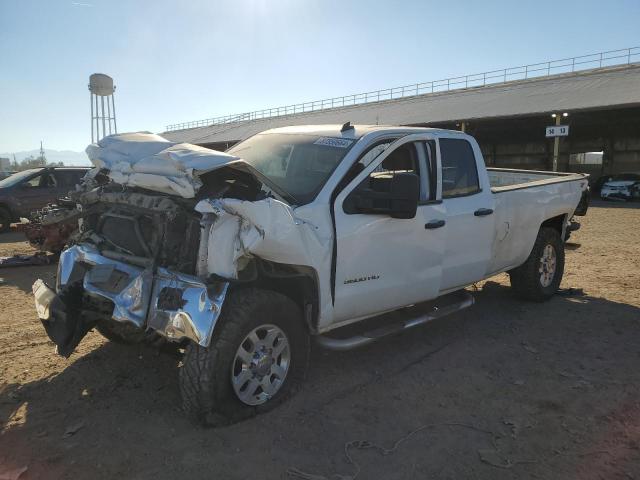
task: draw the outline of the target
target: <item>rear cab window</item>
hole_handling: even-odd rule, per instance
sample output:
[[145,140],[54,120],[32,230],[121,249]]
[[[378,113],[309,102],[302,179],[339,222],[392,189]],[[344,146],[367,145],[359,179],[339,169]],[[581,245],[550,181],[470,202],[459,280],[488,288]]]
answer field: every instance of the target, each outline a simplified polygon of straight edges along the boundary
[[441,158],[442,172],[442,195],[443,199],[472,195],[481,192],[475,156],[471,145],[466,139],[441,138],[439,141]]

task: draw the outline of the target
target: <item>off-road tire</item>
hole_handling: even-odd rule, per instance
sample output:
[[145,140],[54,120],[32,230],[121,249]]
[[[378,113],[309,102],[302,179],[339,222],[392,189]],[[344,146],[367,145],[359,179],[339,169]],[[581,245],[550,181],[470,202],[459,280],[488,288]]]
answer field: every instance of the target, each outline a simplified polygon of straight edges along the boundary
[[[557,291],[559,287],[563,276],[565,256],[564,245],[560,234],[556,229],[548,227],[542,227],[539,232],[531,252],[527,260],[524,264],[509,272],[511,286],[517,296],[525,300],[540,302],[550,299]],[[544,250],[547,245],[551,245],[555,251],[556,259],[555,274],[550,284],[545,287],[541,281],[541,260]]]
[[[246,288],[229,293],[209,347],[204,347],[192,342],[187,346],[179,374],[179,383],[185,412],[196,422],[208,426],[227,425],[273,409],[299,390],[305,377],[309,358],[310,340],[300,309],[291,299],[277,292],[252,288]],[[283,384],[274,396],[261,405],[251,406],[239,401],[231,382],[231,368],[238,348],[247,335],[254,329],[264,324],[271,324],[280,328],[288,338],[291,355],[291,362]]]
[[11,222],[12,218],[9,210],[3,207],[0,207],[0,233],[5,233],[10,231]]

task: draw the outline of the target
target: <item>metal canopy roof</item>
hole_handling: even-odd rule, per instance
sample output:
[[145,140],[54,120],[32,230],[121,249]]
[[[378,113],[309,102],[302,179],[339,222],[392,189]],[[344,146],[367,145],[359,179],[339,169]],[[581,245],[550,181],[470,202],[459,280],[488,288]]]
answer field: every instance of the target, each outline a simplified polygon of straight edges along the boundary
[[358,105],[236,123],[216,125],[166,132],[161,135],[172,141],[202,144],[228,142],[242,140],[267,129],[290,125],[315,124],[340,124],[350,120],[352,124],[414,125],[479,119],[500,118],[540,114],[558,111],[572,111],[640,106],[640,63],[627,66],[597,69],[547,77],[515,81],[502,84],[471,88]]

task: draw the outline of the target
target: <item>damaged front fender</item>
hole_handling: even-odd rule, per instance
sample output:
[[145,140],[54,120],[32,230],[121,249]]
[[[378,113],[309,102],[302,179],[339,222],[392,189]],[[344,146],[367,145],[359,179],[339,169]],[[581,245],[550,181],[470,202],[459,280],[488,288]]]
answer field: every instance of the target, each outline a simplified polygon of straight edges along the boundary
[[155,279],[148,325],[168,338],[174,340],[187,338],[205,347],[209,345],[213,332],[221,311],[229,286],[229,282],[219,282],[213,285],[207,285],[201,282],[197,277],[173,272],[160,268]]

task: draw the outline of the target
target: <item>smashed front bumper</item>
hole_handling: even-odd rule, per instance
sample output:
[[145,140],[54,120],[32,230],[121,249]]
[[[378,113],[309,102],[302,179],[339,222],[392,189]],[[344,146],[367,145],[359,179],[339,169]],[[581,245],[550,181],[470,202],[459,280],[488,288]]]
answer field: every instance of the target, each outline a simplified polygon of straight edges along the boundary
[[122,322],[128,322],[142,329],[153,329],[170,340],[177,341],[189,339],[203,346],[208,346],[229,286],[228,282],[220,282],[208,286],[197,277],[159,268],[153,270],[105,257],[93,245],[81,244],[67,249],[61,254],[58,269],[56,293],[41,280],[36,281],[33,286],[37,313],[51,338],[56,344],[61,355],[68,356],[86,333],[95,323],[79,299],[83,294],[109,300],[113,305],[112,320]]

